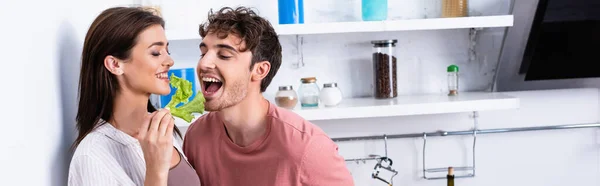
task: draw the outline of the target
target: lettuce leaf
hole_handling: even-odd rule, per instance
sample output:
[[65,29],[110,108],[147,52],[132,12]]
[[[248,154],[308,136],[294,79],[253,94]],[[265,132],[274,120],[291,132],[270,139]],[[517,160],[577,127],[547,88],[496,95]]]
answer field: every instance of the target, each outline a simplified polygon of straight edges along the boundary
[[[193,113],[204,113],[204,105],[205,99],[201,91],[198,91],[196,95],[192,101],[189,101],[189,99],[193,93],[192,90],[192,83],[189,81],[178,77],[171,73],[170,80],[170,85],[177,89],[171,98],[169,102],[165,107],[170,109],[171,114],[184,120],[189,123],[194,119]],[[184,104],[178,107],[177,107],[180,103]]]

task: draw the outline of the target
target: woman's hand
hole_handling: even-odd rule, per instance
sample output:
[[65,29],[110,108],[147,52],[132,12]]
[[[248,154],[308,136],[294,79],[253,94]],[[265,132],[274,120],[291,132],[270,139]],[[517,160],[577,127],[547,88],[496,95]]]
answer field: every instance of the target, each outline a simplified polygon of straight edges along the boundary
[[162,109],[146,116],[137,137],[140,143],[143,152],[146,165],[146,174],[145,185],[149,186],[154,185],[166,186],[173,152],[173,136],[174,120],[168,109]]

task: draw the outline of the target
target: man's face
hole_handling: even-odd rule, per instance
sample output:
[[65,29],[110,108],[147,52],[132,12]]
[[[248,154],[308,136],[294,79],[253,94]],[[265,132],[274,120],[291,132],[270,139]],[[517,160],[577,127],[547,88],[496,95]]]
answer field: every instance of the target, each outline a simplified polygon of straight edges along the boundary
[[252,74],[250,69],[249,69],[252,57],[252,53],[248,50],[241,52],[245,44],[239,37],[233,34],[229,34],[227,38],[223,39],[218,38],[216,34],[211,32],[204,37],[200,47],[202,55],[198,63],[197,70],[198,77],[201,81],[202,92],[206,99],[205,106],[205,110],[210,111],[218,111],[235,105],[242,101],[246,96],[251,82]]

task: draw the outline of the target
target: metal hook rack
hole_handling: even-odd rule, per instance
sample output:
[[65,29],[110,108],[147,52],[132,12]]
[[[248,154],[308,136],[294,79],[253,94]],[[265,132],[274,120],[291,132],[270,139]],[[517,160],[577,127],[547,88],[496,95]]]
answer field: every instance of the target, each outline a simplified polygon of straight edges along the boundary
[[[455,172],[456,171],[470,171],[472,172],[465,174],[467,175],[456,175],[455,178],[465,178],[474,177],[475,175],[475,159],[476,151],[475,153],[476,148],[477,130],[477,124],[478,126],[477,118],[479,117],[478,112],[473,112],[474,128],[472,132],[473,139],[472,156],[472,166],[458,167],[454,167]],[[427,169],[426,166],[426,151],[427,137],[427,133],[423,133],[423,152],[422,156],[423,166],[423,178],[428,180],[445,179],[447,178],[445,176],[441,177],[427,177],[427,173],[443,172],[447,172],[448,168],[433,168]],[[442,136],[446,136],[449,134],[446,132],[440,132],[441,137]]]
[[346,162],[355,162],[356,164],[360,164],[361,161],[364,165],[366,162],[367,161],[374,160],[378,160],[382,158],[383,157],[388,157],[388,150],[387,139],[387,135],[385,134],[383,135],[384,145],[384,156],[377,155],[375,154],[371,154],[366,158],[359,158],[349,159],[345,159]]
[[[388,156],[388,152],[387,147],[388,149],[387,140],[387,135],[383,134],[384,144],[384,156],[382,156],[374,154],[369,155],[369,157],[365,158],[349,159],[345,159],[346,162],[353,161],[359,164],[361,160],[364,163],[369,160],[376,160],[377,162],[373,169],[374,169],[371,175],[372,178],[375,179],[379,180],[391,186],[393,185],[393,179],[398,173],[399,172],[392,168],[393,161]],[[383,170],[381,169],[391,172],[392,174],[391,179],[387,180],[379,176],[380,170]],[[383,164],[387,162],[387,165]]]
[[[487,134],[505,133],[534,131],[551,130],[573,129],[590,128],[600,128],[600,123],[592,123],[572,124],[564,125],[542,126],[531,127],[509,128],[486,129],[482,130],[478,130],[478,122],[477,118],[479,117],[477,110],[473,114],[475,128],[473,130],[459,131],[441,131],[426,133],[397,134],[391,135],[381,135],[367,136],[351,137],[331,138],[335,142],[371,140],[379,140],[383,139],[385,141],[386,153],[387,154],[387,139],[412,138],[420,138],[427,139],[427,137],[444,136],[473,135],[473,154],[472,167],[456,167],[453,169],[460,171],[472,171],[472,172],[462,176],[455,176],[455,178],[460,178],[475,177],[475,161],[476,163],[475,154],[476,140],[478,135]],[[439,179],[442,178],[428,177],[427,178],[425,173],[432,172],[442,172],[442,168],[438,168],[426,169],[425,156],[425,149],[426,141],[424,141],[423,162],[424,175],[423,178],[428,180]],[[360,161],[365,162],[369,160],[378,160],[380,156],[375,155],[371,155],[367,158],[349,159],[345,161],[356,161],[358,164]],[[443,172],[447,170],[447,168],[443,168]]]

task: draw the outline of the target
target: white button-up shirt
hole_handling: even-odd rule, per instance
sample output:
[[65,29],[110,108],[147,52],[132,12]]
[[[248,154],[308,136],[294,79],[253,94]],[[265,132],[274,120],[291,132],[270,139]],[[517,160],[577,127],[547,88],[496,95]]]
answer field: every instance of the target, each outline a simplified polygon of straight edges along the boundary
[[[144,156],[139,141],[133,137],[117,129],[109,123],[99,122],[103,124],[95,129],[84,138],[78,146],[72,158],[69,169],[68,182],[68,186],[110,186],[114,185],[129,186],[139,186],[144,185],[145,175],[146,170]],[[174,137],[174,147],[182,154],[179,138]],[[187,161],[184,155],[183,161]]]

